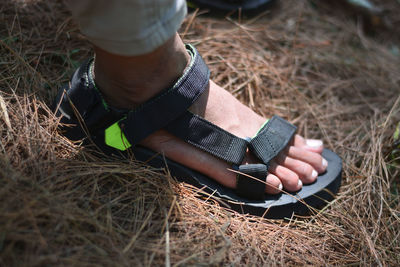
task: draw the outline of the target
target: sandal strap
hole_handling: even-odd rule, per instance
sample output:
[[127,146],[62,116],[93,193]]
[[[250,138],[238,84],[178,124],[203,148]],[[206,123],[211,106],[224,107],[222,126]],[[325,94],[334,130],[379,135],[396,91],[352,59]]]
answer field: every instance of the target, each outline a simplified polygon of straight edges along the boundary
[[181,139],[211,154],[212,155],[230,163],[238,165],[242,163],[244,156],[246,152],[248,143],[247,141],[232,134],[204,119],[188,111],[186,111],[183,115],[168,125],[165,129]]
[[268,169],[266,165],[262,164],[248,164],[244,165],[240,165],[236,170],[240,172],[237,174],[236,185],[236,192],[239,196],[244,197],[248,199],[258,200],[262,200],[265,198],[266,178],[268,173]]
[[[58,112],[64,115],[66,124],[71,119],[79,121],[73,110],[72,105],[83,119],[81,127],[69,128],[66,133],[70,139],[77,140],[82,139],[89,133],[93,138],[97,136],[106,136],[105,132],[116,123],[117,129],[113,128],[116,132],[117,139],[122,139],[115,143],[124,143],[119,147],[113,144],[111,147],[123,150],[138,143],[153,132],[162,128],[189,143],[227,162],[239,165],[243,160],[247,147],[247,141],[237,137],[204,119],[191,113],[187,110],[207,88],[209,81],[209,71],[201,57],[193,46],[187,44],[186,49],[192,56],[191,62],[184,74],[172,88],[163,92],[136,109],[128,111],[116,110],[106,104],[90,76],[90,66],[92,59],[85,62],[74,75],[72,80],[74,84],[68,88],[67,93],[64,97]],[[105,144],[110,146],[106,137]]]
[[273,116],[268,122],[250,142],[249,145],[249,149],[268,167],[271,160],[278,155],[279,152],[284,149],[292,138],[296,131],[296,127],[287,121],[283,119],[278,116]]
[[99,131],[102,131],[110,125],[121,119],[122,115],[109,108],[105,105],[101,95],[97,90],[90,78],[89,70],[93,59],[89,59],[84,62],[77,70],[74,74],[70,83],[59,90],[56,100],[53,104],[53,109],[56,109],[57,115],[62,117],[61,122],[67,124],[75,123],[80,126],[74,127],[60,126],[63,130],[63,134],[71,140],[79,140],[84,139],[88,134],[92,136],[98,134]]
[[186,48],[193,56],[191,63],[183,75],[173,87],[172,89],[168,90],[148,101],[138,108],[128,112],[127,116],[118,122],[129,143],[134,146],[146,137],[157,130],[164,129],[185,141],[229,163],[240,164],[244,157],[247,147],[247,141],[235,136],[219,127],[200,117],[191,113],[187,110],[207,88],[209,81],[209,70],[201,57],[193,46],[187,44]]
[[248,145],[250,151],[260,159],[265,164],[256,164],[240,165],[238,168],[236,193],[240,196],[250,199],[257,200],[263,200],[265,196],[266,180],[270,161],[278,155],[280,151],[284,149],[292,138],[296,130],[296,127],[278,116],[273,116],[261,129],[255,137],[251,139]]
[[163,92],[145,103],[141,106],[128,112],[126,118],[122,119],[119,124],[124,126],[123,131],[130,144],[135,145],[154,132],[165,127],[184,113],[198,98],[205,90],[208,85],[210,72],[203,60],[194,47],[190,45],[186,45],[186,49],[191,53],[193,57],[189,66],[186,70],[184,74],[171,89]]

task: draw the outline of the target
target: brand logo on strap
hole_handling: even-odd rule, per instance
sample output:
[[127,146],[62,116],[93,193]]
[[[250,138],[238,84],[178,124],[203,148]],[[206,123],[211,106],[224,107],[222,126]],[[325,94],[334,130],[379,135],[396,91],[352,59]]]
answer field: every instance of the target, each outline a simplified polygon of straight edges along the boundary
[[123,151],[124,151],[132,146],[131,145],[122,131],[119,125],[119,121],[117,122],[116,122],[110,126],[105,130],[105,143],[109,146],[117,149]]

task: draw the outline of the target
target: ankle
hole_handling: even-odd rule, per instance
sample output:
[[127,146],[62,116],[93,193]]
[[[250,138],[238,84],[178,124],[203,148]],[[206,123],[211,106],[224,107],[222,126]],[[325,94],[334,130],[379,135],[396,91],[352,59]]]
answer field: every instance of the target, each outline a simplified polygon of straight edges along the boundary
[[177,34],[163,45],[152,52],[148,54],[137,56],[123,56],[111,54],[95,46],[96,54],[93,73],[96,84],[103,94],[107,102],[114,106],[122,108],[132,108],[146,101],[163,90],[170,87],[180,78],[190,61],[190,56],[187,52],[183,43]]

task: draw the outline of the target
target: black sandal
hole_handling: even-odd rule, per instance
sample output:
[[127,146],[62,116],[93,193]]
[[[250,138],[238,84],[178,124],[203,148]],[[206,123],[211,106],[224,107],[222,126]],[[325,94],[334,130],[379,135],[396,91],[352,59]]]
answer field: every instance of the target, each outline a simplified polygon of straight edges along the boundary
[[[209,70],[195,48],[187,44],[187,49],[192,57],[191,63],[186,69],[183,75],[172,88],[165,90],[136,109],[125,111],[108,106],[94,82],[91,69],[93,60],[88,60],[75,72],[69,85],[60,89],[55,101],[56,113],[61,119],[63,134],[71,140],[84,140],[86,144],[93,142],[107,155],[116,155],[127,156],[133,154],[136,159],[158,168],[167,166],[172,175],[180,181],[184,181],[213,194],[233,210],[271,218],[291,217],[293,213],[305,214],[314,208],[320,208],[332,200],[340,187],[341,179],[341,159],[330,150],[324,149],[322,156],[329,162],[326,172],[319,175],[315,183],[304,185],[300,191],[293,193],[286,192],[276,195],[267,195],[265,191],[269,162],[286,146],[295,133],[296,127],[277,116],[272,117],[261,129],[255,137],[247,140],[237,137],[187,110],[207,88],[209,81]],[[231,189],[221,185],[211,178],[171,160],[165,158],[153,151],[137,144],[143,139],[159,129],[164,129],[196,147],[232,164],[232,169],[238,172],[236,189]],[[247,148],[260,160],[260,164],[241,165]]]
[[225,15],[230,13],[234,11],[239,11],[243,14],[250,16],[256,15],[264,11],[272,6],[275,2],[275,0],[187,0],[187,5],[190,10],[194,10],[198,8],[203,9],[208,9],[211,14],[221,15]]

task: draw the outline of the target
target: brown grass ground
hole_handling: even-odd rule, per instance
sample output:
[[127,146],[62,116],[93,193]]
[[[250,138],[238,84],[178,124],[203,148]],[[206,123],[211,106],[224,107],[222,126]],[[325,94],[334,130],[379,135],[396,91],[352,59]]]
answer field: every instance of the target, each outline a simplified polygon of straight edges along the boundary
[[399,22],[400,2],[395,0],[381,2],[387,9],[387,17],[390,27],[366,36],[359,22],[340,10],[336,11],[316,1],[282,1],[281,7],[252,20],[224,19],[189,16],[182,28],[183,39],[196,45],[210,67],[213,79],[262,115],[278,114],[298,124],[300,133],[308,137],[323,138],[327,146],[338,153],[343,159],[343,186],[336,200],[316,216],[282,221],[274,221],[232,213],[211,202],[198,198],[195,190],[184,184],[177,184],[167,175],[133,162],[106,161],[70,142],[57,133],[57,121],[50,112],[48,106],[58,87],[67,81],[78,63],[91,55],[90,46],[80,33],[62,3],[53,1],[19,1],[3,0],[0,4],[0,141],[0,266],[92,266],[96,265],[115,266],[160,265],[169,262],[173,265],[368,265],[396,266],[400,264],[400,246],[399,159],[392,152],[393,132],[400,119]]

